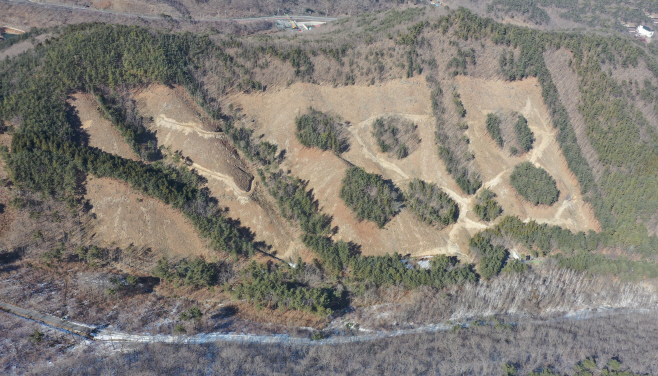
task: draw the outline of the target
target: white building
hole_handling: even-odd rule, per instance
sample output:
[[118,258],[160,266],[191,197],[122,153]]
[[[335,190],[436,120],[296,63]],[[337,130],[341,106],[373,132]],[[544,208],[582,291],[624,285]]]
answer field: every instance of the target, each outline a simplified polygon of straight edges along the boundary
[[641,25],[639,27],[638,25],[637,31],[639,35],[650,38],[653,36],[654,32],[654,31],[645,26]]

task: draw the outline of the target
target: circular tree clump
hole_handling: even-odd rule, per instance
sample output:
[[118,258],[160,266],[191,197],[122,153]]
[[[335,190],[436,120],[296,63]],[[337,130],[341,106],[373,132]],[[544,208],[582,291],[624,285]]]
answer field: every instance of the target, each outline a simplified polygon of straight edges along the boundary
[[531,202],[535,205],[543,204],[544,205],[551,205],[557,201],[560,193],[557,188],[555,180],[543,169],[535,167],[531,162],[524,162],[516,166],[510,177],[510,182],[517,192],[527,200]]
[[295,135],[301,144],[308,147],[316,147],[322,150],[331,150],[338,155],[348,150],[349,147],[348,138],[341,123],[335,118],[309,107],[307,113],[295,119],[296,130]]
[[406,205],[417,218],[424,223],[442,228],[456,222],[459,216],[459,208],[456,202],[453,200],[434,183],[428,183],[416,178],[409,183],[409,188],[405,195]]
[[360,167],[352,167],[347,170],[342,182],[340,197],[351,210],[353,210],[359,220],[365,219],[374,222],[381,228],[399,212],[401,205],[402,196],[392,182],[383,179],[380,175],[368,173]]

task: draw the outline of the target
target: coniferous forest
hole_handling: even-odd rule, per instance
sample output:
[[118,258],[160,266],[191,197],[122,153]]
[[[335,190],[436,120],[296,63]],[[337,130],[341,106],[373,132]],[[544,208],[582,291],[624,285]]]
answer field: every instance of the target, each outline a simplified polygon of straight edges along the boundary
[[535,167],[531,162],[523,162],[515,167],[510,177],[511,184],[522,197],[536,205],[551,205],[557,201],[560,193],[556,186],[555,180],[543,169],[539,167]]

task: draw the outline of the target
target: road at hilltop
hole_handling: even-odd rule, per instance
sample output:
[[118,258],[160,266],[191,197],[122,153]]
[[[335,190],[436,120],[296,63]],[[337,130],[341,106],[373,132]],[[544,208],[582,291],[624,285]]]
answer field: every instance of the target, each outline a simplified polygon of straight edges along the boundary
[[[98,9],[81,6],[66,4],[43,3],[30,0],[1,0],[0,2],[15,3],[30,5],[38,7],[54,9],[64,9],[95,13],[100,13],[132,18],[137,18],[155,20],[159,20],[164,19],[160,16],[148,15],[136,13],[129,13]],[[233,18],[211,17],[195,18],[175,17],[171,17],[172,20],[183,21],[213,22],[233,22],[264,21],[287,20],[286,16],[274,16],[249,17],[245,18]],[[291,18],[298,20],[325,22],[337,20],[337,18],[290,15]]]

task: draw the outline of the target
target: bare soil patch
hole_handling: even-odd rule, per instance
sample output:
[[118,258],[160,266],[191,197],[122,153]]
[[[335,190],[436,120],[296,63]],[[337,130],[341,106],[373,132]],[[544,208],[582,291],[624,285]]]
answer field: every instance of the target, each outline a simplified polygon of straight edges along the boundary
[[[403,189],[413,177],[420,177],[425,180],[435,182],[445,189],[453,198],[460,199],[455,192],[460,191],[439,160],[434,143],[434,120],[431,115],[429,92],[423,76],[407,80],[397,80],[374,86],[351,86],[334,88],[309,84],[295,84],[285,89],[258,95],[240,94],[226,100],[241,108],[247,116],[254,119],[258,132],[262,133],[266,140],[276,143],[287,152],[283,167],[303,179],[308,180],[324,212],[333,215],[333,225],[339,227],[337,238],[355,242],[362,245],[362,253],[366,255],[391,254],[395,252],[417,256],[436,254],[448,254],[459,255],[467,251],[467,242],[472,230],[484,229],[484,225],[476,224],[467,228],[463,225],[454,225],[440,231],[417,221],[410,212],[403,210],[383,229],[378,229],[376,225],[367,221],[358,221],[339,197],[341,182],[347,168],[352,164],[365,168],[369,172],[375,172],[394,182]],[[302,146],[295,137],[294,118],[310,107],[339,116],[349,124],[350,150],[339,157],[331,152],[324,152]],[[375,138],[371,135],[372,123],[379,117],[392,115],[399,116],[418,124],[418,132],[421,142],[418,149],[402,160],[380,153]]]
[[296,234],[278,214],[278,208],[271,201],[268,194],[254,178],[254,173],[249,165],[243,161],[224,133],[209,130],[211,121],[181,87],[171,88],[161,85],[151,85],[143,90],[136,91],[135,96],[140,114],[155,119],[149,125],[150,129],[155,132],[159,144],[169,148],[172,152],[179,151],[187,159],[189,166],[207,179],[207,186],[213,196],[218,199],[221,206],[228,208],[228,216],[241,221],[242,225],[250,228],[256,235],[256,241],[263,242],[272,247],[271,251],[282,252],[277,256],[292,255],[302,250]]
[[140,160],[130,146],[125,141],[118,130],[114,127],[110,121],[103,117],[99,111],[98,105],[95,99],[91,94],[78,93],[73,95],[69,102],[76,110],[82,126],[82,130],[87,134],[88,138],[87,142],[89,146],[98,148],[108,153],[114,154],[129,159]]
[[[286,152],[283,167],[303,179],[308,180],[323,210],[333,215],[333,225],[339,227],[338,238],[361,244],[363,254],[373,255],[397,252],[414,256],[445,254],[464,256],[468,253],[468,238],[491,225],[480,221],[472,210],[475,197],[463,195],[439,158],[434,141],[435,121],[431,114],[428,89],[422,76],[407,80],[396,80],[375,86],[351,86],[335,88],[299,83],[281,90],[259,94],[239,94],[226,99],[237,106],[250,118],[254,119],[256,131],[263,134],[264,139],[278,144]],[[590,208],[582,199],[579,188],[562,155],[541,96],[541,90],[536,80],[511,83],[463,77],[458,77],[455,83],[468,112],[465,119],[470,127],[466,134],[471,140],[471,146],[483,176],[484,185],[497,193],[505,214],[516,215],[525,220],[535,219],[539,222],[560,225],[575,231],[597,229],[599,225]],[[411,213],[403,209],[383,230],[368,221],[357,221],[339,197],[341,181],[347,168],[352,164],[382,175],[404,190],[410,180],[416,177],[438,185],[460,205],[460,216],[458,222],[440,231],[417,221]],[[302,146],[295,137],[294,119],[309,107],[341,117],[349,125],[350,149],[341,156]],[[488,136],[485,129],[486,113],[498,111],[516,111],[526,116],[536,138],[535,149],[523,156],[512,157],[498,148]],[[514,166],[526,159],[545,168],[556,180],[561,193],[559,202],[550,207],[536,207],[520,198],[509,184],[509,176]],[[380,152],[371,131],[373,122],[380,116],[401,116],[417,124],[421,142],[418,148],[402,161]]]
[[87,191],[85,198],[89,200],[92,206],[91,213],[95,214],[96,219],[93,228],[96,233],[90,235],[92,242],[108,247],[112,246],[125,248],[131,245],[139,249],[151,248],[155,251],[172,258],[178,258],[194,256],[203,256],[210,260],[217,257],[215,252],[208,249],[205,242],[200,238],[192,225],[180,212],[157,200],[136,192],[126,184],[107,178],[94,178],[90,176],[86,185]]
[[247,167],[222,133],[210,131],[204,127],[203,116],[191,102],[182,88],[171,89],[162,85],[152,85],[135,93],[135,98],[138,104],[140,114],[147,117],[152,117],[154,121],[149,124],[149,128],[155,132],[159,144],[169,148],[173,151],[179,151],[203,174],[210,175],[210,178],[222,181],[230,187],[236,194],[240,195],[250,191],[253,176],[247,171]]
[[[589,204],[583,201],[577,181],[570,170],[555,138],[557,131],[552,127],[550,118],[541,96],[541,89],[537,80],[533,78],[517,82],[491,81],[461,76],[456,79],[462,100],[467,110],[465,119],[469,126],[466,133],[470,140],[472,150],[481,172],[484,186],[494,191],[498,196],[505,214],[517,215],[522,219],[557,225],[576,231],[599,230],[600,226]],[[498,148],[488,135],[485,128],[486,114],[502,111],[515,111],[525,116],[536,139],[532,150],[524,155],[515,157],[510,156],[507,151]],[[522,199],[509,184],[509,176],[514,166],[526,160],[545,169],[556,181],[560,194],[559,201],[551,206],[535,206]]]

